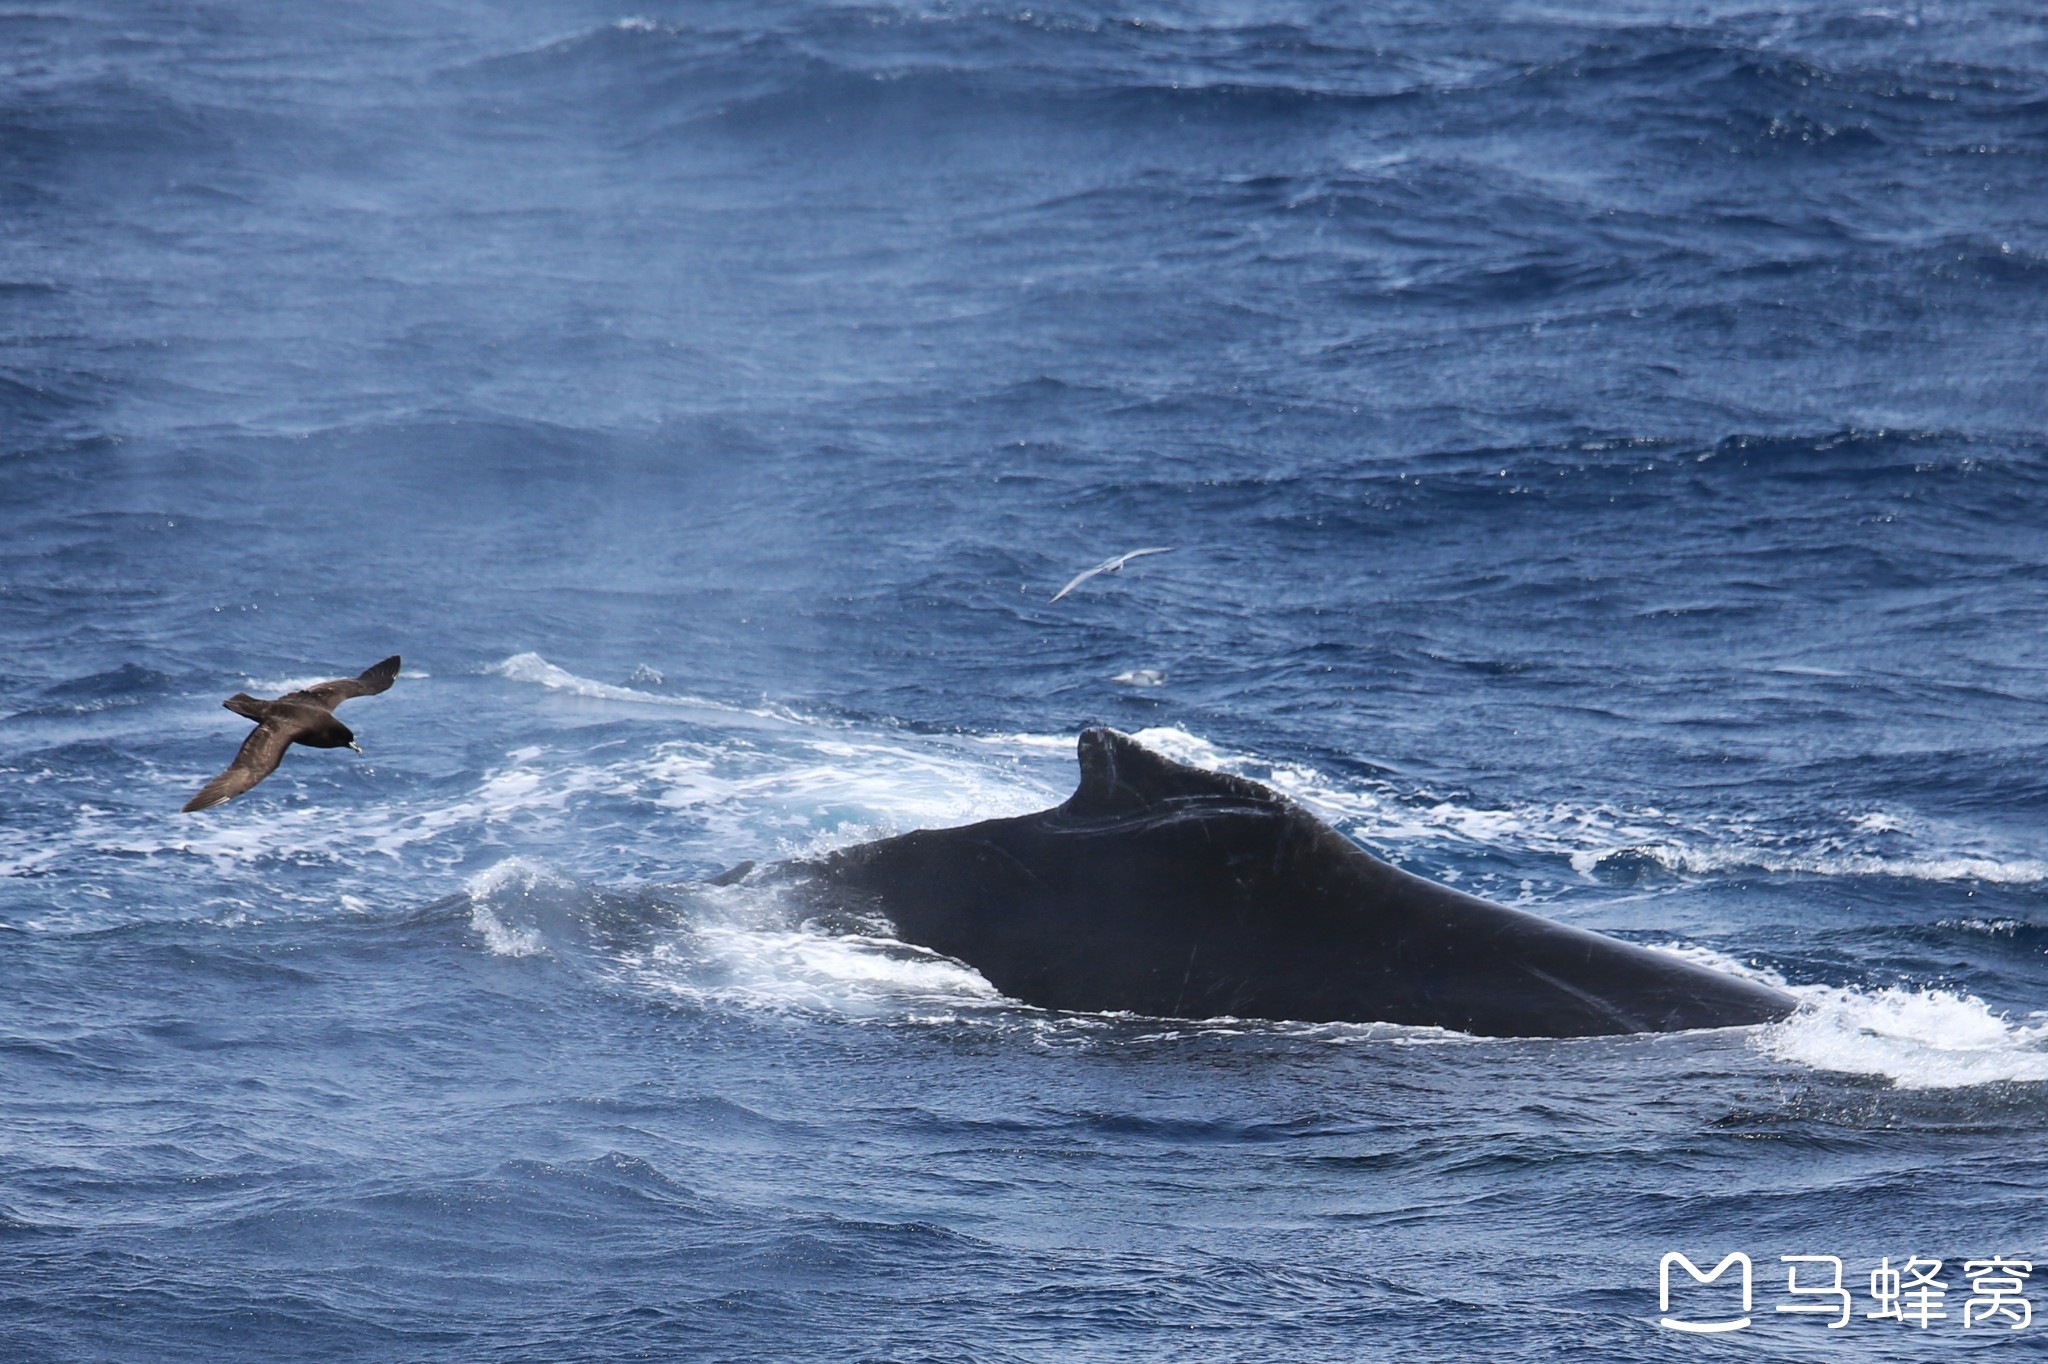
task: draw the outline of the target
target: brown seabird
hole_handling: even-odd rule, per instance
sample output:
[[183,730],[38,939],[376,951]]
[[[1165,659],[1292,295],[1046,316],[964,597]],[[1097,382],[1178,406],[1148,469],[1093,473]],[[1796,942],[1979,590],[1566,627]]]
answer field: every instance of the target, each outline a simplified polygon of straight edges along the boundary
[[183,812],[202,810],[224,802],[252,788],[276,769],[286,750],[293,742],[321,749],[347,747],[362,753],[351,730],[334,717],[333,708],[346,699],[385,692],[399,673],[401,657],[393,655],[367,669],[357,677],[331,680],[266,701],[240,692],[222,702],[225,708],[257,722],[257,728],[246,738],[232,763],[182,807]]

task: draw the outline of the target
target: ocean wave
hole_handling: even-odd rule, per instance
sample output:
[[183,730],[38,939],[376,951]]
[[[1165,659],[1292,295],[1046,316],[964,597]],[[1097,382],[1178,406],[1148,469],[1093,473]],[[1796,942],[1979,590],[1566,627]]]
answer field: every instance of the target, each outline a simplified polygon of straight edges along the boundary
[[1844,878],[1877,877],[1938,882],[1974,880],[2025,886],[2048,881],[2048,860],[2021,854],[1948,847],[1913,853],[1870,850],[1867,842],[1905,834],[1917,824],[1895,815],[1867,811],[1846,815],[1841,828],[1772,835],[1766,842],[1752,824],[1676,814],[1654,807],[1624,807],[1604,803],[1486,806],[1419,796],[1387,782],[1336,782],[1308,765],[1264,762],[1250,755],[1227,751],[1176,727],[1139,730],[1135,738],[1179,761],[1259,779],[1374,844],[1389,848],[1461,843],[1560,858],[1582,879],[1634,878],[1644,863],[1675,873],[1708,876],[1745,871]]
[[470,878],[466,887],[471,927],[490,954],[514,959],[548,954],[576,960],[653,997],[692,1004],[859,1018],[898,1017],[1008,1003],[978,972],[955,960],[877,932],[833,931],[808,922],[774,892],[748,886],[669,888],[657,894],[601,890],[535,858],[515,857]]
[[[1902,1089],[1952,1089],[1999,1083],[2048,1081],[2048,1010],[2016,1022],[1972,994],[1933,986],[1896,985],[1877,988],[1791,984],[1771,968],[1695,943],[1648,944],[1700,967],[1746,978],[1790,993],[1800,1004],[1794,1015],[1755,1030],[1750,1043],[1764,1055],[1817,1070],[1882,1078]],[[1960,927],[1990,933],[2011,932],[2015,926],[1977,923]]]
[[1759,1049],[1774,1058],[1826,1071],[1883,1077],[1902,1089],[1945,1089],[2007,1082],[2048,1083],[2048,1015],[2016,1023],[1972,995],[1943,989],[1897,986],[1874,990],[1806,986],[1793,989],[1802,1006],[1789,1020],[1762,1028],[1755,1039]]
[[702,1002],[786,1012],[824,1013],[844,1017],[914,1017],[994,1006],[1023,1007],[1005,999],[983,976],[961,962],[884,935],[834,934],[729,917],[721,922],[696,924],[690,933],[670,936],[627,965],[644,985],[659,994]]
[[[491,849],[539,854],[584,874],[640,878],[708,873],[743,860],[810,855],[868,838],[1030,812],[1060,803],[1073,788],[1073,734],[1020,732],[937,736],[821,718],[769,704],[746,707],[685,695],[587,678],[531,653],[512,654],[484,671],[504,683],[585,701],[632,724],[636,713],[673,716],[675,732],[592,746],[564,735],[511,747],[463,775],[424,782],[398,766],[374,784],[381,797],[285,801],[266,791],[203,821],[164,818],[176,796],[204,775],[131,759],[125,749],[52,755],[22,771],[20,794],[38,811],[30,824],[0,829],[0,874],[36,901],[13,917],[20,926],[94,926],[148,912],[157,897],[126,892],[139,877],[232,885],[232,897],[288,913],[329,913],[340,895],[367,897],[399,870],[432,888],[436,879],[468,874]],[[1499,803],[1447,798],[1362,772],[1334,778],[1310,765],[1230,750],[1173,725],[1138,729],[1138,740],[1178,760],[1266,782],[1380,852],[1453,883],[1474,853],[1523,865],[1507,899],[1540,907],[1573,884],[1633,885],[1647,876],[1713,878],[1746,875],[2026,886],[2048,883],[2048,860],[1995,846],[1980,834],[1892,810],[1849,810],[1828,826],[1773,830],[1751,819],[1601,803]],[[124,773],[122,793],[101,799],[69,773],[79,765]],[[322,784],[359,779],[357,771],[310,768],[296,776]],[[320,676],[265,679],[277,691]],[[1537,873],[1527,859],[1549,860],[1555,874]]]
[[[644,755],[608,765],[613,790],[638,789],[666,810],[700,814],[713,834],[740,837],[744,825],[800,831],[791,851],[815,851],[817,839],[844,829],[869,834],[1022,813],[1065,798],[1034,781],[1019,782],[1017,768],[991,766],[986,755],[991,742],[957,741],[856,727],[780,707],[746,708],[603,683],[567,671],[532,653],[521,653],[492,666],[492,674],[596,700],[680,707],[773,722],[772,738],[740,737],[720,729],[694,738],[657,741]],[[1072,737],[1044,741],[1021,735],[993,740],[993,746],[1020,750],[1019,757],[1051,747],[1072,750]],[[746,856],[759,848],[743,842]]]
[[1479,123],[1517,118],[1534,101],[1597,122],[1621,119],[1695,146],[1702,141],[1740,155],[1858,155],[2018,110],[1994,47],[1900,65],[1893,47],[1870,63],[1857,44],[1821,33],[1795,34],[1747,15],[1705,24],[1590,25],[1566,18],[1498,21],[1489,47],[1417,53],[1394,26],[1362,16],[1351,23],[1206,22],[994,7],[928,9],[887,5],[684,22],[635,14],[458,64],[448,74],[501,102],[509,91],[536,108],[597,100],[641,128],[701,121],[749,136],[801,126],[835,141],[903,126],[986,125],[1014,117],[1148,126],[1214,122],[1298,134],[1306,126],[1371,118]]
[[[904,830],[1028,812],[1064,798],[1043,770],[1056,762],[1045,747],[1020,739],[984,743],[862,728],[773,706],[748,707],[588,679],[526,652],[494,664],[485,675],[625,713],[672,715],[677,737],[651,736],[624,751],[549,740],[515,745],[458,777],[424,781],[396,764],[377,798],[293,800],[267,789],[200,820],[165,816],[202,773],[148,765],[108,799],[45,797],[37,823],[0,825],[0,880],[38,881],[39,906],[22,921],[46,928],[97,926],[150,912],[157,896],[118,893],[140,881],[228,883],[287,914],[329,912],[338,893],[362,895],[401,872],[426,881],[466,873],[480,853],[499,847],[531,850],[579,871],[601,872],[628,849],[644,868],[721,867],[750,858],[796,856]],[[135,768],[124,752],[75,755],[94,770]],[[325,674],[264,679],[279,691],[325,679]],[[24,790],[58,780],[55,770],[26,772]],[[314,782],[346,780],[346,775],[311,769],[295,775]],[[201,897],[190,912],[208,914],[212,897]],[[133,798],[129,785],[159,795]]]
[[1824,837],[1804,850],[1739,845],[1699,848],[1668,842],[1648,842],[1604,850],[1588,850],[1571,854],[1573,868],[1591,879],[1607,866],[1645,860],[1675,872],[1708,875],[1745,871],[1847,878],[1874,877],[1937,882],[1976,881],[2007,885],[2030,885],[2048,882],[2048,859],[1950,854],[1895,856],[1834,849],[1835,837]]
[[511,858],[470,878],[466,885],[472,928],[483,937],[487,950],[497,956],[522,957],[538,955],[545,950],[544,935],[535,923],[518,923],[516,913],[507,907],[509,901],[526,899],[540,892],[566,893],[573,890],[575,882],[538,862],[524,858]]
[[684,708],[728,715],[746,715],[761,719],[798,720],[793,713],[765,707],[747,708],[682,694],[652,692],[641,687],[615,685],[577,675],[552,663],[538,653],[522,651],[487,667],[484,672],[510,681],[537,685],[547,689],[592,699]]

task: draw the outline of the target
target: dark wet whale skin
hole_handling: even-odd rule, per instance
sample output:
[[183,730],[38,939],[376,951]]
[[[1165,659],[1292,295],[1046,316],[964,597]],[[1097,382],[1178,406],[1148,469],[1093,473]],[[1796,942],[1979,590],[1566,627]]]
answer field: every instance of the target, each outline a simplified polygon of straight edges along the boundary
[[1193,1018],[1219,1017],[1433,1025],[1488,1036],[1586,1036],[1756,1024],[1783,1018],[1796,1001],[1768,986],[1465,894],[1383,863],[1297,805],[1255,782],[1173,763],[1114,730],[1093,727],[1080,736],[1081,785],[1065,804],[1036,814],[903,835],[768,869],[824,908],[881,911],[904,938],[969,963],[1005,994],[1041,1007]]

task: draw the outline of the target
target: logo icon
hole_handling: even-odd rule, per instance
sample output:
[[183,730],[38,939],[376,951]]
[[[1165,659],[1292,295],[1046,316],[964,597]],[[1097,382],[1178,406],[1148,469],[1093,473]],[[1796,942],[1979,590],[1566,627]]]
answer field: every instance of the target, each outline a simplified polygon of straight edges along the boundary
[[1751,1325],[1752,1291],[1752,1265],[1748,1256],[1740,1251],[1729,1254],[1710,1271],[1704,1272],[1682,1253],[1672,1252],[1664,1255],[1660,1262],[1660,1311],[1669,1314],[1671,1307],[1671,1271],[1674,1264],[1681,1266],[1694,1282],[1704,1285],[1716,1281],[1732,1266],[1740,1265],[1741,1317],[1710,1321],[1689,1321],[1665,1315],[1660,1324],[1669,1329],[1694,1333],[1720,1333],[1743,1329]]

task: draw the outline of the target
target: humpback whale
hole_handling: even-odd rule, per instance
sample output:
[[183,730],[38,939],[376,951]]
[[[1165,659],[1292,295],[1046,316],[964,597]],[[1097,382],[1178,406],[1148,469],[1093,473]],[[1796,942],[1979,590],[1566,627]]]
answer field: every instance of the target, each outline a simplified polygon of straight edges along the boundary
[[1079,736],[1080,785],[1064,804],[1034,814],[906,834],[756,871],[744,865],[717,879],[777,882],[820,911],[882,914],[902,938],[970,964],[1007,996],[1046,1008],[1150,1015],[1426,1025],[1487,1036],[1575,1037],[1758,1024],[1786,1017],[1796,1001],[1767,985],[1485,900],[1393,867],[1373,856],[1302,807],[1257,782],[1172,762],[1113,729],[1092,727]]

